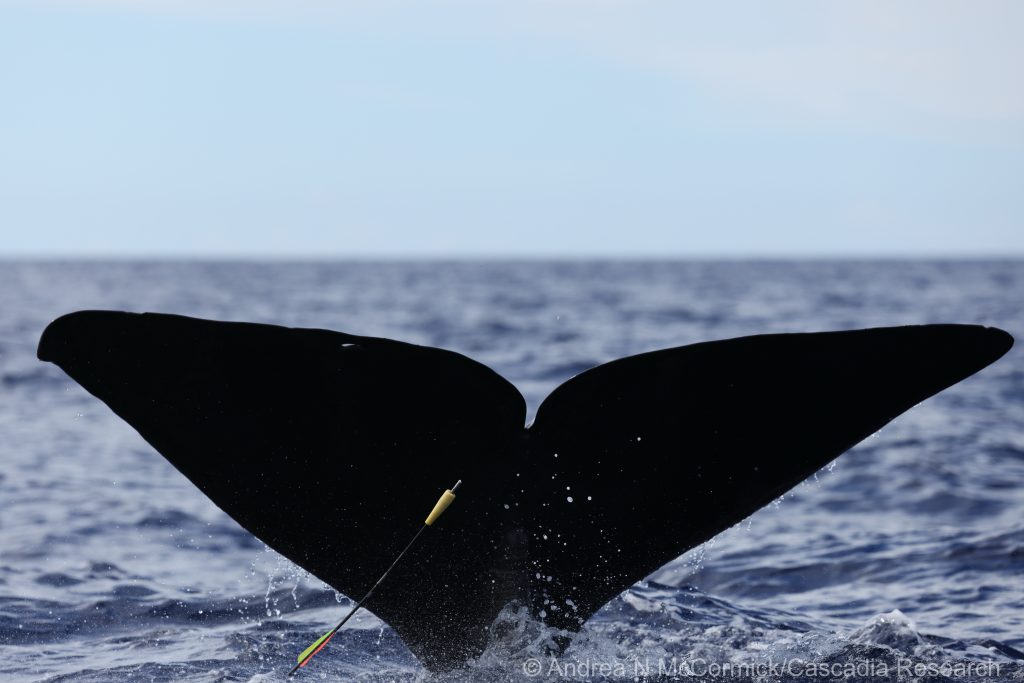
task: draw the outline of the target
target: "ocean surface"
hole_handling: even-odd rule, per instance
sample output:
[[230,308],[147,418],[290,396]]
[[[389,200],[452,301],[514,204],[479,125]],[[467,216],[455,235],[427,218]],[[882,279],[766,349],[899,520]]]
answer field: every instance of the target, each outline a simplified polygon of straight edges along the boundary
[[[125,309],[328,328],[449,348],[485,362],[521,388],[533,413],[542,398],[562,381],[595,364],[649,350],[747,334],[941,322],[994,324],[1024,339],[1024,262],[553,262],[287,263],[0,262],[0,681],[280,681],[302,649],[339,619],[349,601],[273,552],[222,513],[126,425],[54,366],[36,361],[35,344],[45,324],[62,313],[83,308]],[[1019,345],[992,367],[916,407],[757,514],[669,564],[607,605],[558,659],[545,653],[545,628],[513,610],[502,616],[508,626],[482,657],[449,676],[431,679],[390,629],[367,611],[353,620],[297,679],[367,681],[727,680],[732,681],[1024,681],[1024,352]]]

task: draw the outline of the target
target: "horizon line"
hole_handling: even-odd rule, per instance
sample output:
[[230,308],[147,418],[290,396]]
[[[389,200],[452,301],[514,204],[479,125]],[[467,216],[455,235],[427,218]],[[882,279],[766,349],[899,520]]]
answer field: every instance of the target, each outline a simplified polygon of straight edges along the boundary
[[386,254],[364,253],[343,254],[255,252],[251,253],[157,252],[30,252],[0,253],[0,263],[23,262],[195,262],[248,262],[307,263],[356,262],[530,262],[577,261],[656,262],[707,261],[711,262],[750,261],[770,262],[775,261],[1013,261],[1024,260],[1024,251],[997,252],[991,251],[967,252],[864,252],[724,253],[718,252],[696,253],[640,253],[616,254],[608,252],[576,253],[505,253],[489,252],[467,253],[404,253]]

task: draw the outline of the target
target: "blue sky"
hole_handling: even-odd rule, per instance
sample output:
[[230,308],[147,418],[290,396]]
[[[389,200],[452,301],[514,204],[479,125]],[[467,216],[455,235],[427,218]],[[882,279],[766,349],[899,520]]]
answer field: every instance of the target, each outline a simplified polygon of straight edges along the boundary
[[6,0],[0,10],[0,255],[343,257],[494,256],[866,256],[1024,254],[1024,39],[1024,2],[629,2],[614,0],[517,0],[513,2],[393,2],[389,0],[146,0]]

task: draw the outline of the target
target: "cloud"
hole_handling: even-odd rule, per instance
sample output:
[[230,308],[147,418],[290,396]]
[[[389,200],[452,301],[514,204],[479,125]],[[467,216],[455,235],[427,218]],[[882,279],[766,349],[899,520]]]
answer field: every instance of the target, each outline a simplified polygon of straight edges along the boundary
[[1018,69],[1024,62],[1024,41],[1020,41],[1017,28],[1024,24],[1024,3],[1000,1],[971,2],[915,1],[894,3],[865,0],[856,2],[689,3],[583,6],[577,3],[559,6],[560,23],[538,15],[536,29],[559,39],[576,41],[597,54],[675,74],[727,97],[767,103],[802,114],[883,118],[899,115],[1019,122],[1024,115],[1024,88],[1019,87]]
[[530,49],[537,44],[577,51],[616,66],[655,72],[737,103],[784,115],[887,121],[896,118],[1008,123],[1024,120],[1024,91],[1017,75],[1024,58],[1024,41],[1019,39],[1019,27],[1024,25],[1024,4],[1016,0],[905,0],[808,1],[685,3],[673,0],[626,2],[614,0],[521,0],[511,3],[441,0],[413,4],[390,0],[134,0],[48,0],[51,7],[139,12],[202,19],[308,23],[324,28],[388,39],[410,34],[443,42],[454,38],[504,42]]

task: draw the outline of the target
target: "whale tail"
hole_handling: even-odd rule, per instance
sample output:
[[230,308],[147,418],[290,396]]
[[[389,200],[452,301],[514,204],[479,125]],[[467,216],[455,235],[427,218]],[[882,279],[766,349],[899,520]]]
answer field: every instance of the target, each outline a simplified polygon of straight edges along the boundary
[[[490,369],[455,352],[324,330],[205,320],[165,314],[83,311],[62,316],[45,328],[37,356],[54,363],[113,410],[230,516],[272,548],[345,594],[365,593],[431,504],[439,486],[462,478],[466,493],[376,592],[370,609],[392,626],[419,659],[432,670],[447,670],[482,652],[490,625],[511,596],[523,599],[550,625],[574,631],[608,600],[676,557],[754,512],[914,405],[994,362],[1012,346],[1012,336],[998,329],[961,325],[934,325],[802,334],[764,335],[702,343],[632,356],[599,366],[568,380],[543,401],[533,425],[525,427],[525,401],[512,385]],[[331,533],[301,532],[326,527]]]

